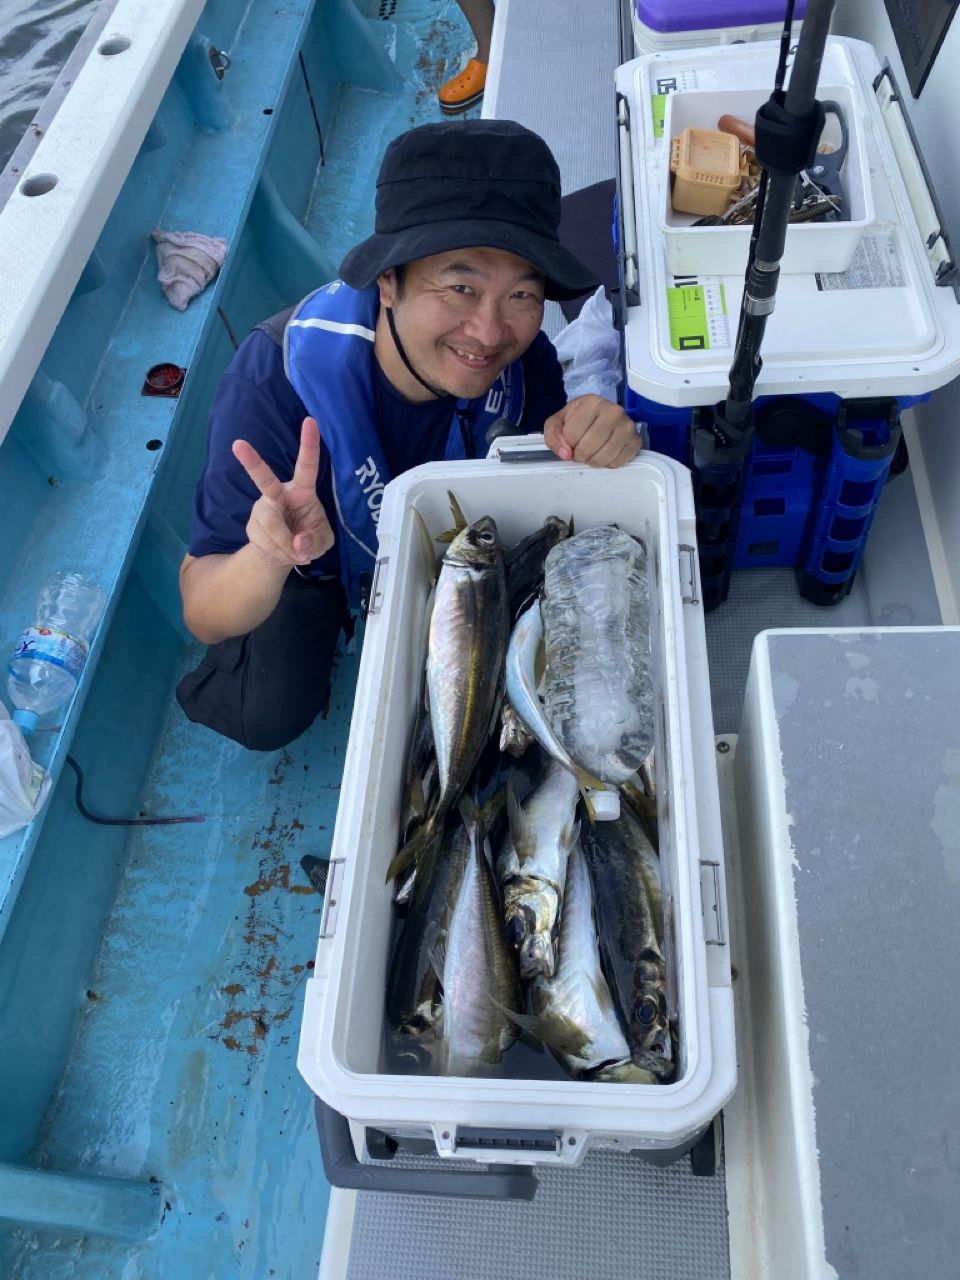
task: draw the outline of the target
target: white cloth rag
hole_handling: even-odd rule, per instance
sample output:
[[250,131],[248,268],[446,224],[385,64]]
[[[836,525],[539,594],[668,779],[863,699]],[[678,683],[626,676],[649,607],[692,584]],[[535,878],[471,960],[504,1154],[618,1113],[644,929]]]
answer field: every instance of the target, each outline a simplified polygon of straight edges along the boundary
[[167,232],[157,228],[151,234],[157,246],[158,281],[172,306],[181,311],[185,310],[189,302],[203,290],[216,275],[223,263],[228,246],[226,240],[207,236],[196,232]]

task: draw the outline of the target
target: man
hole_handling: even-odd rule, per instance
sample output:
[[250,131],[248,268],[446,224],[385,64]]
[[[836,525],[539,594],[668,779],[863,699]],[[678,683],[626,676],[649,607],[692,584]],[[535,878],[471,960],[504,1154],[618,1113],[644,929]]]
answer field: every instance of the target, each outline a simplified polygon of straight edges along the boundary
[[346,255],[339,278],[247,337],[224,376],[211,409],[206,464],[196,486],[189,550],[180,573],[185,622],[209,648],[199,667],[179,683],[177,698],[188,716],[255,750],[275,750],[303,732],[328,702],[330,670],[340,629],[350,629],[350,610],[360,608],[376,559],[376,522],[384,486],[394,475],[426,461],[485,455],[487,429],[504,415],[521,431],[540,431],[559,458],[599,466],[622,466],[641,448],[634,425],[618,405],[590,395],[565,404],[561,372],[551,344],[541,330],[544,299],[574,298],[596,286],[591,273],[559,243],[560,178],[553,156],[541,138],[511,121],[476,121],[422,126],[396,138],[387,148],[377,181],[376,232]]

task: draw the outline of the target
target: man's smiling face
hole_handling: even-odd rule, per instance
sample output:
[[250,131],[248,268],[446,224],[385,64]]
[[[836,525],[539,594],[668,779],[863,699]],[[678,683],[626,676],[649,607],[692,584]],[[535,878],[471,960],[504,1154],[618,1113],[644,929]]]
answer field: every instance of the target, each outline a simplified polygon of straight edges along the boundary
[[[406,264],[399,280],[395,268],[379,277],[381,304],[392,308],[399,338],[413,368],[433,388],[459,398],[476,398],[486,393],[503,369],[522,355],[541,329],[545,284],[542,273],[525,260],[509,252],[486,248],[470,248],[446,252]],[[402,394],[415,401],[429,398],[425,389],[412,377],[401,361],[381,313],[377,328],[376,355],[386,375]]]

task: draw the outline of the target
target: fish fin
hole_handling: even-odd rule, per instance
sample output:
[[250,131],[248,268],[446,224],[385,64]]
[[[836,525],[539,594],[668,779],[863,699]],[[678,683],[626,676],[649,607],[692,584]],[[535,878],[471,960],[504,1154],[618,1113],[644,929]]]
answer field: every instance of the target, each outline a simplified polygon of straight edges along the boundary
[[573,537],[575,532],[574,517],[571,512],[568,523],[567,530],[567,537]]
[[589,821],[591,826],[595,825],[597,820],[595,806],[590,794],[591,788],[581,777],[578,772],[578,781],[580,785],[580,792]]
[[415,862],[420,868],[439,839],[439,834],[436,829],[437,823],[437,813],[435,809],[400,849],[389,864],[385,878],[388,882],[395,879]]
[[433,970],[437,980],[438,990],[437,995],[441,1002],[443,998],[443,976],[445,969],[445,945],[443,941],[439,941],[430,950],[427,957],[430,965]]
[[[598,971],[591,984],[595,996],[599,1007],[604,1014],[616,1008],[614,1004],[611,992],[602,970]],[[618,1022],[621,1020],[618,1014]]]
[[407,873],[403,879],[397,879],[397,885],[394,897],[394,902],[397,907],[404,908],[408,906],[413,899],[419,879],[417,866],[415,864]]
[[516,1013],[498,1004],[498,1008],[508,1017],[528,1036],[535,1038],[550,1049],[569,1057],[581,1058],[585,1056],[585,1051],[590,1042],[588,1035],[571,1020],[558,1015],[548,1017],[541,1015]]
[[471,796],[465,792],[460,795],[457,804],[458,810],[465,826],[469,827],[472,823],[479,823],[481,814],[476,795]]
[[497,818],[508,803],[508,784],[504,784],[481,806],[479,813],[480,827],[484,833],[489,832]]
[[515,775],[512,775],[507,785],[507,801],[510,831],[516,853],[521,864],[530,857],[536,843],[536,834],[532,829],[524,814],[516,794]]
[[541,637],[534,659],[534,689],[538,692],[546,670],[546,656],[544,640]]
[[573,814],[566,819],[561,827],[559,834],[559,845],[568,852],[574,848],[579,838],[580,827],[580,823],[574,821]]
[[520,1033],[518,1038],[526,1047],[539,1054],[544,1052],[545,1039],[539,1034],[538,1028],[541,1020],[537,1015],[523,1013],[509,1008],[492,996],[488,995],[490,1002],[517,1027]]
[[450,530],[447,530],[435,536],[434,540],[435,542],[448,545],[453,542],[457,535],[458,532],[455,528]]
[[431,583],[435,584],[438,576],[436,560],[432,539],[424,519],[418,509],[414,506],[413,511],[418,533],[425,568]]
[[408,795],[408,799],[417,817],[421,819],[424,818],[426,811],[426,803],[423,790],[422,778],[416,773],[411,777]]
[[466,528],[468,523],[457,499],[453,492],[448,490],[447,494],[457,533]]

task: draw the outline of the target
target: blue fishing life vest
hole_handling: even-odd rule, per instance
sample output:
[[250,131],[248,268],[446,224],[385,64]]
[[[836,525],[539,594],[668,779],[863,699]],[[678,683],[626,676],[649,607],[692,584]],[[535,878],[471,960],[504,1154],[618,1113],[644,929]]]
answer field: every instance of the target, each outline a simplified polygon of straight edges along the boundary
[[[361,292],[336,279],[303,299],[293,310],[284,332],[284,365],[287,376],[309,414],[315,418],[330,459],[338,535],[339,570],[352,608],[361,602],[362,579],[371,577],[376,560],[377,528],[384,487],[391,480],[375,416],[373,368],[375,328],[379,310],[379,291],[375,285]],[[484,398],[457,401],[443,460],[486,456],[485,432],[496,419],[504,416],[519,425],[524,399],[523,371],[519,360],[505,368]]]

